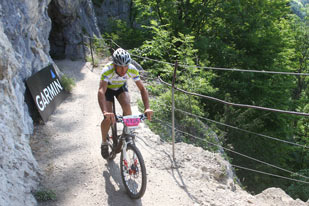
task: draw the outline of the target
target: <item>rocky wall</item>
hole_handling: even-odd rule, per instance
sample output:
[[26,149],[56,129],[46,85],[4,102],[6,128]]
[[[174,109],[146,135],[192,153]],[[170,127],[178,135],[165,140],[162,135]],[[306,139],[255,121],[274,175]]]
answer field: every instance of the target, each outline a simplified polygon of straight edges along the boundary
[[95,1],[101,3],[96,3],[94,6],[99,28],[102,33],[107,31],[111,31],[115,20],[122,20],[125,22],[129,23],[130,21],[130,10],[131,0],[105,0],[101,1]]
[[[36,161],[33,156],[29,145],[30,137],[33,131],[33,122],[30,116],[28,107],[25,101],[25,93],[26,89],[25,82],[27,78],[48,65],[53,63],[50,53],[50,44],[49,39],[52,28],[52,21],[48,14],[48,7],[52,1],[48,0],[16,0],[12,1],[4,0],[0,0],[0,205],[11,206],[20,206],[36,205],[36,201],[32,193],[36,189],[39,179],[39,169]],[[73,20],[63,15],[59,17],[59,21],[68,23],[63,32],[64,41],[67,46],[65,48],[65,55],[76,55],[76,50],[79,40],[74,34],[80,34],[82,27],[91,34],[97,33],[95,17],[91,16],[91,2],[87,0],[53,0],[53,3],[57,4],[61,7],[60,12],[78,17],[79,20]]]
[[49,37],[51,45],[51,49],[50,53],[53,58],[58,59],[70,58],[72,60],[84,58],[84,53],[82,43],[83,42],[82,35],[91,36],[95,36],[99,37],[100,33],[98,27],[91,0],[52,0],[48,8],[49,15],[52,20],[52,29]]

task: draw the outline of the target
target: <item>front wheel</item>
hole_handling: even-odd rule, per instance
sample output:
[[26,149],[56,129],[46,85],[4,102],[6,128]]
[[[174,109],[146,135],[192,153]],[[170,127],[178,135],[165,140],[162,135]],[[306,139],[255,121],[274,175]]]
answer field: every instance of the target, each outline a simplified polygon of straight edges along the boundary
[[121,174],[123,182],[127,192],[132,199],[136,199],[141,198],[144,194],[145,193],[147,180],[146,175],[146,170],[143,158],[139,150],[136,146],[132,144],[127,144],[126,155],[124,155],[122,151],[120,161]]

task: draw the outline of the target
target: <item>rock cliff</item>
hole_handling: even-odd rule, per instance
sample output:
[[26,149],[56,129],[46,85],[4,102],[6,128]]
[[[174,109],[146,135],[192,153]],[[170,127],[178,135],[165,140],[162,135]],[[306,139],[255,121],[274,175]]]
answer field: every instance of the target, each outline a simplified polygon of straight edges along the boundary
[[[66,57],[73,58],[81,56],[81,38],[80,33],[84,32],[90,35],[94,34],[99,35],[95,18],[92,11],[92,4],[90,0],[26,0],[28,1],[18,0],[10,1],[4,0],[0,0],[0,205],[35,205],[36,202],[30,192],[36,187],[38,179],[38,166],[32,154],[29,144],[30,135],[33,131],[33,122],[30,116],[28,107],[25,101],[25,90],[26,92],[25,80],[36,72],[53,63],[50,53],[50,49],[52,46],[52,52],[62,47],[64,51],[62,57]],[[65,25],[62,29],[53,25]],[[57,35],[62,38],[61,42],[57,39]]]
[[106,31],[111,31],[112,28],[115,20],[122,20],[125,22],[129,23],[130,21],[130,14],[131,10],[130,8],[132,0],[105,0],[103,1],[98,1],[99,3],[94,4],[94,8],[98,22],[98,25],[102,33]]
[[49,38],[50,42],[51,49],[50,53],[52,57],[56,59],[60,59],[69,58],[74,60],[83,58],[82,35],[93,36],[100,36],[100,33],[98,27],[91,0],[52,0],[48,7],[48,13],[52,21],[52,27]]

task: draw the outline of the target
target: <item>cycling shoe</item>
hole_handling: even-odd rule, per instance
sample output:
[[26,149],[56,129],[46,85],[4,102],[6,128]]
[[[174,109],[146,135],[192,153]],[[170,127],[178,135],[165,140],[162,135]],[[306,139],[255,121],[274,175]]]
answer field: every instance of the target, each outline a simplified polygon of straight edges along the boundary
[[107,144],[105,145],[102,144],[101,147],[101,154],[104,159],[107,159],[109,156],[109,149]]

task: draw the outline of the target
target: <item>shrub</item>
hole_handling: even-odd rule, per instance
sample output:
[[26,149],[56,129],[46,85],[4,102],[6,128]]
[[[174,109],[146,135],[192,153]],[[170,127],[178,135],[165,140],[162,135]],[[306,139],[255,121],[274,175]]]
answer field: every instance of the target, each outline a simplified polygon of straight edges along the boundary
[[62,86],[63,86],[65,91],[70,92],[71,92],[73,88],[76,84],[73,78],[68,77],[65,75],[64,74],[61,78],[61,81],[60,79]]
[[[304,201],[308,201],[309,199],[309,188],[307,184],[306,183],[296,182],[295,182],[288,187],[287,192],[289,195],[296,199],[297,198],[298,198]],[[298,174],[300,174],[306,177],[308,177],[309,173],[309,169],[305,169],[298,171]],[[293,178],[296,178],[305,182],[306,182],[306,179],[302,177],[298,177],[298,175],[292,175]]]
[[51,190],[38,190],[40,191],[36,191],[34,194],[35,197],[37,201],[43,201],[56,200],[56,194]]

